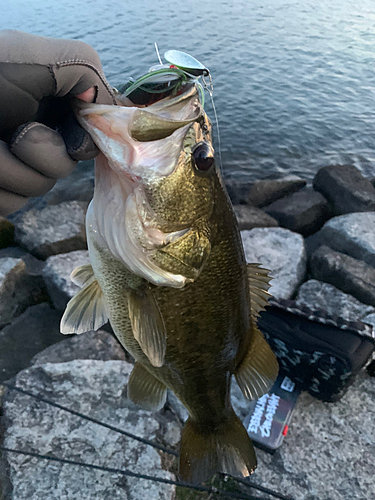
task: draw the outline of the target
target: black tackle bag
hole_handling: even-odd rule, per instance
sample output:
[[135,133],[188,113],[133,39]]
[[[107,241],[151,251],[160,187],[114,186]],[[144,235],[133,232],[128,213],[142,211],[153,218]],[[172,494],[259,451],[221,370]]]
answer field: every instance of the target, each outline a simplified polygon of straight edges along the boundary
[[300,390],[306,390],[312,395],[324,401],[338,401],[345,393],[357,374],[369,361],[375,348],[375,340],[373,336],[373,326],[360,322],[350,322],[337,317],[327,316],[324,311],[315,311],[299,306],[292,300],[280,300],[270,299],[270,305],[260,314],[258,325],[277,357],[281,368],[297,385]]

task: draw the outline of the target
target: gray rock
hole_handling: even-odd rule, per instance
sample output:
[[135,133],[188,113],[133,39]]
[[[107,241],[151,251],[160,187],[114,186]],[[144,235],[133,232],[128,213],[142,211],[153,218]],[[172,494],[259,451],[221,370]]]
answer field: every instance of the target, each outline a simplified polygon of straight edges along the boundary
[[[4,447],[27,450],[42,454],[50,454],[64,459],[73,460],[170,479],[175,479],[172,474],[162,469],[162,460],[157,450],[135,440],[48,405],[42,404],[27,396],[13,391],[7,391],[3,401],[5,431]],[[126,385],[133,366],[123,361],[74,360],[68,363],[47,364],[33,367],[18,374],[14,383],[19,387],[41,395],[82,413],[150,440],[155,440],[160,431],[160,425],[152,413],[137,408],[126,397]],[[170,500],[174,497],[174,487],[172,486],[90,469],[7,453],[6,459],[13,490],[11,498],[19,500],[69,500],[95,499],[106,500],[135,500],[139,499]]]
[[303,235],[307,236],[319,230],[324,223],[332,216],[331,208],[327,200],[319,193],[310,188],[304,188],[299,191],[277,201],[264,207],[265,212],[278,221],[281,226]]
[[332,285],[315,280],[309,280],[300,287],[296,300],[296,305],[307,306],[309,309],[318,311],[323,310],[332,316],[338,316],[349,321],[356,321],[371,313],[375,312],[373,307],[363,304],[352,296],[343,292]]
[[375,269],[369,266],[364,262],[353,258],[349,256],[333,250],[328,247],[323,245],[313,253],[310,263],[311,274],[315,279],[329,283],[343,291],[354,296],[363,303],[375,306]]
[[25,250],[19,247],[15,246],[9,246],[11,247],[4,248],[0,250],[0,258],[11,257],[16,259],[20,258],[24,261],[28,273],[34,276],[42,276],[43,268],[45,264],[44,262],[36,258]]
[[20,371],[29,366],[32,359],[36,354],[54,343],[59,342],[64,338],[60,333],[60,314],[51,308],[47,303],[43,303],[28,308],[23,314],[18,317],[9,325],[3,328],[0,332],[0,381],[6,380],[14,376]]
[[326,403],[316,400],[305,392],[300,396],[290,424],[289,432],[279,450],[273,456],[257,449],[258,467],[251,479],[255,482],[298,500],[366,500],[372,498],[375,492],[375,477],[373,473],[375,450],[375,390],[373,380],[362,371],[346,395],[338,403]]
[[169,406],[172,410],[175,415],[178,419],[180,423],[184,423],[188,418],[189,417],[189,413],[188,411],[183,404],[175,395],[172,391],[168,390],[167,397],[167,402]]
[[357,168],[352,165],[336,165],[322,168],[317,172],[313,182],[314,188],[325,196],[332,205],[333,209],[335,215],[345,214],[353,212],[375,211],[375,189],[370,180],[365,178]]
[[[40,365],[48,363],[58,363],[67,362],[79,359],[89,359],[106,361],[113,360],[127,360],[127,354],[115,337],[110,333],[103,330],[99,330],[83,333],[84,334],[70,336],[38,353],[31,361],[31,365]],[[58,323],[60,322],[60,315],[57,311]],[[59,340],[65,337],[60,334]]]
[[269,292],[276,298],[291,298],[299,285],[303,281],[306,271],[306,255],[303,237],[286,229],[280,228],[256,228],[249,231],[242,231],[241,233],[246,259],[248,263],[259,263],[265,268],[270,270],[273,278]]
[[278,223],[275,219],[268,215],[262,210],[257,208],[246,205],[235,205],[233,208],[236,215],[240,231],[241,230],[248,230],[252,229],[256,227],[277,227]]
[[49,205],[55,205],[63,202],[76,200],[75,201],[89,202],[93,198],[94,184],[94,160],[80,162],[71,174],[67,177],[58,180],[55,185],[44,197],[45,202]]
[[231,401],[233,408],[236,413],[240,418],[242,420],[248,415],[250,402],[243,395],[241,390],[238,385],[234,376],[232,376],[231,391]]
[[249,193],[253,182],[248,182],[236,179],[230,178],[232,179],[225,179],[225,183],[227,191],[231,200],[234,205],[243,204],[247,204],[248,200]]
[[291,194],[301,189],[306,185],[306,181],[295,175],[289,175],[279,178],[272,178],[261,180],[256,180],[251,187],[248,199],[249,203],[255,206],[260,207],[267,205],[283,197]]
[[76,285],[71,281],[70,276],[71,272],[77,267],[89,263],[89,256],[87,250],[79,250],[71,252],[59,254],[47,258],[43,273],[48,292],[57,310],[64,310],[69,300],[79,291],[80,287]]
[[51,255],[73,251],[86,249],[85,215],[87,204],[83,202],[69,201],[52,206],[48,206],[40,210],[34,209],[24,214],[15,224],[15,239],[18,244],[24,247],[32,254],[41,259],[45,259]]
[[28,307],[48,300],[48,296],[45,287],[44,283],[40,275],[29,270],[22,258],[2,257],[0,260],[0,328],[9,323],[27,309]]
[[0,216],[0,249],[3,248],[7,247],[13,244],[14,240],[14,225],[10,221],[5,218]]
[[365,316],[362,320],[363,323],[369,324],[373,326],[374,331],[375,333],[375,313]]
[[309,242],[310,251],[314,251],[318,247],[322,245],[326,245],[336,251],[344,253],[357,259],[365,261],[370,266],[375,267],[375,212],[366,212],[362,213],[353,213],[335,217],[326,222],[322,229],[315,234],[308,238]]

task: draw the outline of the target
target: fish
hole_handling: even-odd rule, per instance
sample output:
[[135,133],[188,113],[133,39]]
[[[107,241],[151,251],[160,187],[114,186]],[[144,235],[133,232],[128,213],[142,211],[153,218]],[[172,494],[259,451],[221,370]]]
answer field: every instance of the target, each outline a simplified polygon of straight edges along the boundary
[[95,191],[87,212],[86,225],[90,263],[74,270],[70,278],[81,288],[68,304],[61,321],[61,332],[67,334],[96,330],[109,321],[118,340],[136,361],[128,382],[127,393],[130,400],[148,410],[157,411],[164,406],[168,389],[174,392],[190,413],[181,436],[179,471],[181,479],[190,483],[202,483],[218,472],[241,477],[248,477],[256,469],[256,457],[252,443],[241,421],[232,408],[230,396],[231,379],[234,375],[245,397],[250,400],[261,396],[269,390],[277,376],[278,368],[276,358],[256,324],[257,315],[267,304],[269,283],[268,271],[246,262],[236,218],[217,163],[212,142],[212,124],[202,106],[199,92],[195,84],[185,84],[180,92],[146,106],[131,105],[118,101],[118,105],[80,104],[77,116],[81,126],[89,132],[100,151],[95,168]]

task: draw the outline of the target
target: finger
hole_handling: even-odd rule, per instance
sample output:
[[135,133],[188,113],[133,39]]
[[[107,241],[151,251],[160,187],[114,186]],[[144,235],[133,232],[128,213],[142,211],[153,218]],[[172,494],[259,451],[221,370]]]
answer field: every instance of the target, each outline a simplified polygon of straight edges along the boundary
[[20,160],[43,176],[53,179],[65,177],[70,174],[77,164],[69,155],[64,140],[58,132],[38,122],[33,122],[24,125],[17,129],[11,140],[10,147],[10,151]]
[[94,102],[96,95],[96,91],[95,87],[91,87],[91,88],[87,90],[87,91],[80,94],[76,95],[77,98],[89,103],[90,103]]
[[27,203],[28,199],[27,197],[24,197],[8,191],[4,190],[0,188],[0,215],[5,216],[13,213],[22,208]]
[[9,150],[6,143],[0,141],[0,187],[4,190],[26,197],[43,195],[52,188],[56,181],[57,180],[47,177],[25,164],[13,155]]

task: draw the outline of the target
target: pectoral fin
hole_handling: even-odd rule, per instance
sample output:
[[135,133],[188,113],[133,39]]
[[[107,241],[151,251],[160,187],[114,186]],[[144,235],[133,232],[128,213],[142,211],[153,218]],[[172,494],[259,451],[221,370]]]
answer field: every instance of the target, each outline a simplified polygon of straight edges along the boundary
[[106,310],[105,301],[100,287],[93,274],[89,279],[82,277],[82,282],[87,283],[68,303],[60,324],[61,333],[66,334],[74,333],[78,334],[93,330],[97,330],[109,320]]
[[250,400],[259,398],[269,390],[272,386],[277,377],[278,371],[278,364],[275,356],[259,329],[253,323],[253,333],[250,347],[245,357],[237,368],[235,375],[238,384],[245,397]]
[[129,315],[134,336],[144,353],[148,358],[151,364],[156,367],[160,367],[163,365],[166,348],[166,332],[164,322],[157,304],[150,290],[139,289],[137,290],[130,290],[128,298]]
[[166,401],[167,390],[166,386],[147,371],[141,364],[137,362],[134,367],[130,376],[127,390],[128,398],[134,403],[147,410],[154,411],[160,410],[164,405]]
[[260,312],[265,309],[269,299],[272,295],[267,291],[271,286],[269,282],[273,278],[269,276],[269,270],[261,268],[259,264],[251,263],[247,265],[247,272],[249,285],[250,289],[251,309],[251,313],[254,319],[258,317]]

